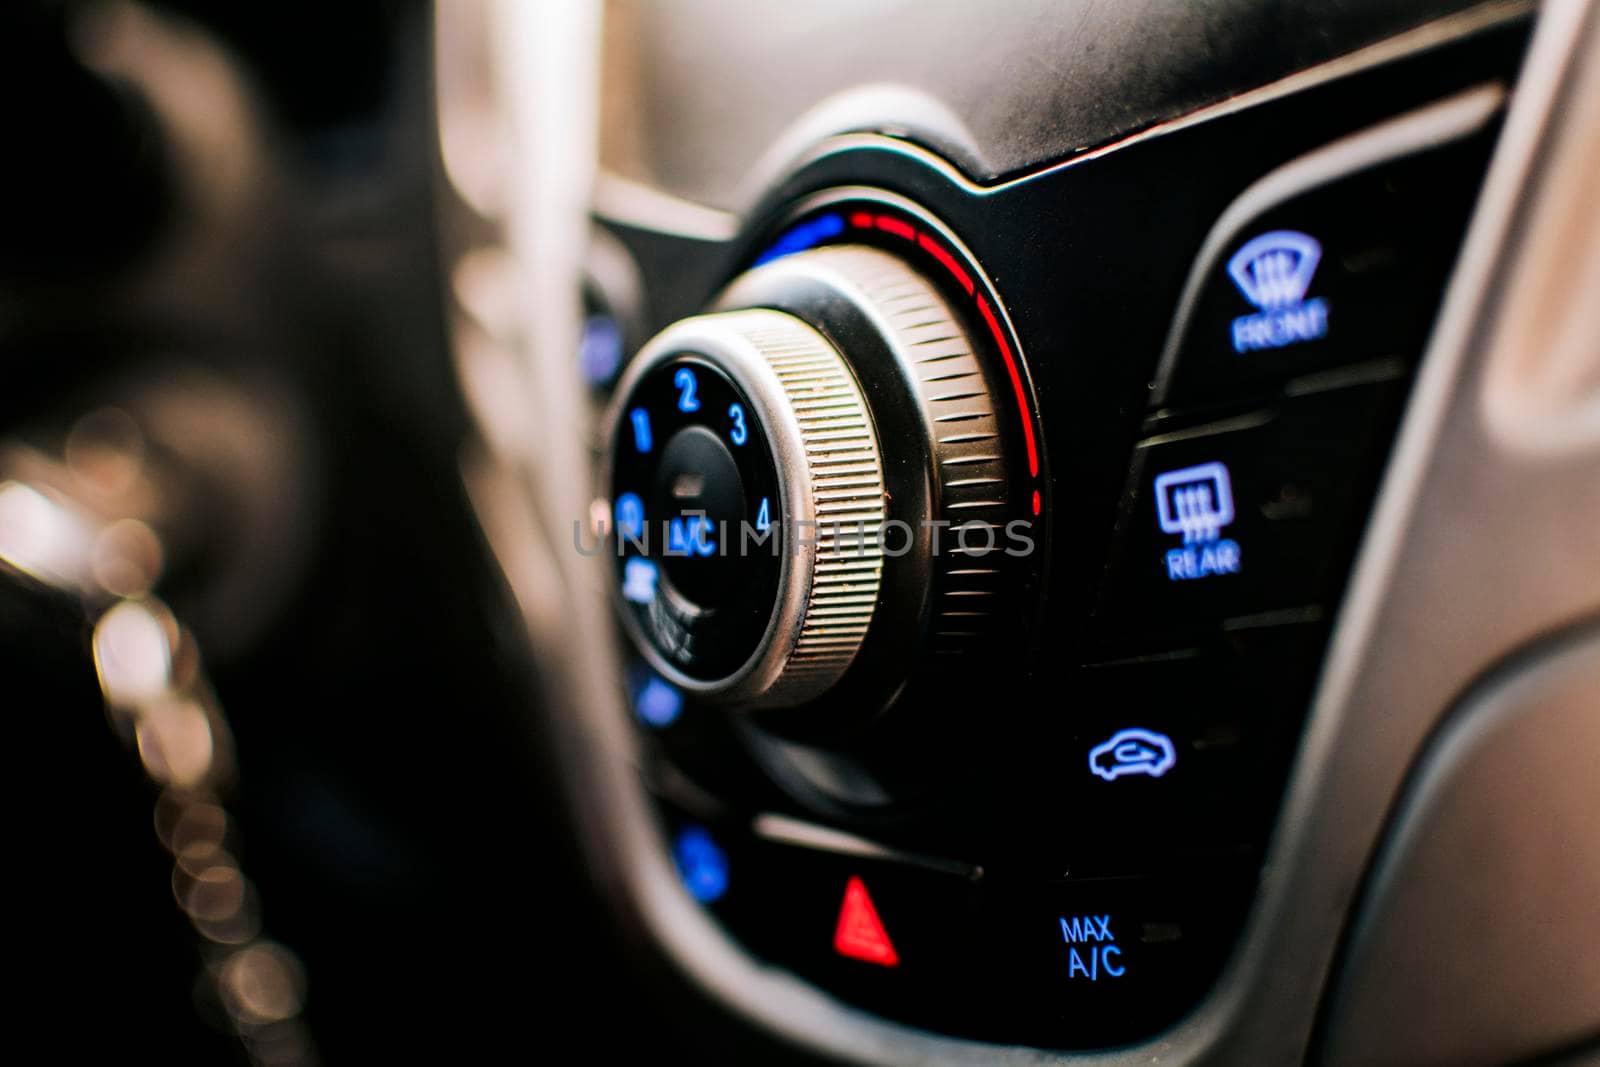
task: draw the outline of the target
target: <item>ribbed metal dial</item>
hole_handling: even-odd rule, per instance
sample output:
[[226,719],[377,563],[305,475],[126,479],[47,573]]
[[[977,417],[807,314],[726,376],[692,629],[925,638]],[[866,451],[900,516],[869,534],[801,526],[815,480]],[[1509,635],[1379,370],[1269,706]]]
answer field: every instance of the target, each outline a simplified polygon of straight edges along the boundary
[[[832,335],[856,340],[847,350],[857,375],[872,385],[879,426],[892,426],[892,458],[902,473],[894,493],[895,512],[920,538],[904,556],[891,561],[902,575],[922,569],[919,592],[904,599],[926,605],[926,649],[937,655],[966,651],[991,633],[1006,576],[1005,527],[1015,508],[1005,440],[987,372],[960,320],[934,285],[902,260],[879,249],[860,245],[839,245],[793,254],[740,277],[720,297],[718,307],[769,306],[826,323]],[[888,539],[891,552],[901,547],[895,530]],[[913,465],[921,477],[905,476]]]
[[[992,650],[1016,601],[1018,570],[1009,538],[1020,500],[996,396],[999,372],[982,358],[945,292],[905,261],[879,248],[849,243],[792,253],[740,275],[719,295],[712,313],[677,322],[649,343],[624,378],[612,418],[612,493],[619,531],[667,521],[658,543],[626,547],[617,564],[624,619],[645,657],[669,679],[703,698],[748,709],[808,707],[801,715],[763,715],[763,724],[799,736],[857,724],[893,702],[908,678],[945,678],[955,687],[969,669],[952,656]],[[753,554],[727,530],[735,521],[770,529],[775,558]]]
[[[614,497],[666,521],[665,543],[620,554],[625,620],[651,664],[677,683],[708,698],[748,707],[786,707],[809,702],[833,685],[854,662],[877,609],[883,566],[884,478],[882,457],[867,400],[844,358],[818,331],[795,317],[763,308],[686,318],[647,344],[621,385],[612,419]],[[689,528],[697,512],[677,509],[684,498],[696,503],[715,492],[724,504],[715,534],[709,522]],[[716,661],[715,654],[751,634],[754,626],[761,632],[748,657],[736,664]],[[776,587],[752,605],[742,586],[759,587],[771,563],[776,554]],[[657,568],[650,597],[640,580],[629,596],[629,566]],[[709,591],[691,590],[699,568],[721,568]],[[679,469],[691,435],[700,460]],[[687,558],[673,558],[674,535],[688,545]],[[709,390],[723,378],[733,401]],[[726,517],[736,513],[744,528],[730,532]],[[734,467],[721,462],[719,448],[736,458]],[[646,505],[644,486],[662,486]],[[774,492],[766,492],[764,472],[770,468]],[[650,428],[641,449],[640,425]],[[729,484],[706,487],[707,478]]]
[[805,544],[806,522],[815,522],[815,547],[793,560],[798,627],[782,674],[766,694],[766,704],[795,704],[816,695],[836,681],[856,656],[876,609],[883,565],[882,526],[885,518],[883,464],[866,401],[844,360],[820,334],[799,320],[775,311],[754,310],[727,314],[723,321],[748,336],[782,385],[787,407],[764,414],[769,430],[783,436],[793,432],[796,444],[780,465],[780,477],[800,487],[796,545]]

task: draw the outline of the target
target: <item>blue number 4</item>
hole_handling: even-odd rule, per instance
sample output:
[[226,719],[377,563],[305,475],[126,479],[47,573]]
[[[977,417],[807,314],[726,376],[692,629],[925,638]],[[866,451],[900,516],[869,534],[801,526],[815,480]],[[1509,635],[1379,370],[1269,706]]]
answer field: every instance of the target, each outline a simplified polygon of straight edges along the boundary
[[748,431],[745,420],[745,413],[742,405],[735,403],[729,409],[729,414],[733,420],[733,426],[730,432],[730,438],[735,445],[744,445],[748,439]]
[[693,371],[688,368],[680,368],[674,375],[674,384],[680,391],[678,403],[678,409],[682,412],[689,413],[699,410],[700,402],[696,394],[697,380]]

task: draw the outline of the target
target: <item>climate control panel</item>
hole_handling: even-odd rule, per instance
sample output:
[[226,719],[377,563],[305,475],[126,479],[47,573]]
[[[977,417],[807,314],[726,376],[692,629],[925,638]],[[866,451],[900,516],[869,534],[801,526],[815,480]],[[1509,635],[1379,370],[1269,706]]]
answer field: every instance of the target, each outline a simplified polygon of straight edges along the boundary
[[853,136],[819,148],[771,191],[732,239],[677,243],[618,222],[608,228],[664,290],[644,343],[608,395],[597,496],[649,794],[684,889],[753,957],[882,1018],[957,1037],[1046,1048],[1093,1048],[1139,1041],[1182,1019],[1215,983],[1244,929],[1339,603],[1497,132],[1515,35],[1466,47],[1413,82],[1433,89],[1404,101],[1382,77],[1360,76],[982,186],[933,154],[894,138]]

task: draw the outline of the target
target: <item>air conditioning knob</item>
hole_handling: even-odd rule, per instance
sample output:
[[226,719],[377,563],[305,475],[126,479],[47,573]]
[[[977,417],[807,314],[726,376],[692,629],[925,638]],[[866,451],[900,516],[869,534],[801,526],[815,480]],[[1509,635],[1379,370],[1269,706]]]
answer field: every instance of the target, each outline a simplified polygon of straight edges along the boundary
[[749,710],[798,707],[842,686],[878,705],[891,697],[921,655],[959,651],[981,641],[999,607],[1007,573],[1005,525],[1013,513],[1007,439],[991,396],[992,377],[941,292],[903,261],[876,248],[843,244],[787,256],[736,278],[708,314],[677,322],[647,344],[620,383],[610,418],[610,497],[616,535],[616,584],[625,626],[646,659],[668,679],[704,699]]

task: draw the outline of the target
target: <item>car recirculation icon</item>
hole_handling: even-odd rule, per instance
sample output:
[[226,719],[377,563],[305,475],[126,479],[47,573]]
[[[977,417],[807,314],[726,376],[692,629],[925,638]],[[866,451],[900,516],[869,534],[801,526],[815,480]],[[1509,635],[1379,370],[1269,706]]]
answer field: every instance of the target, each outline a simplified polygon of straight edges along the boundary
[[1110,781],[1122,776],[1139,775],[1159,778],[1176,764],[1176,751],[1172,740],[1166,735],[1139,728],[1130,728],[1119,731],[1108,740],[1093,747],[1089,753],[1090,770],[1096,775]]

